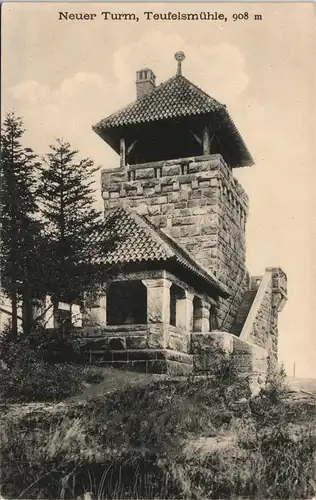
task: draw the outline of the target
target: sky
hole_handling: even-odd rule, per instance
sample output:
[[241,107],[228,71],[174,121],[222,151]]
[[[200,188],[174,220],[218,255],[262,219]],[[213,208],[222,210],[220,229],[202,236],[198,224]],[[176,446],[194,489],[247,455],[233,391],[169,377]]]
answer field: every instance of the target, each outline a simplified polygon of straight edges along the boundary
[[[279,318],[280,340],[280,358],[290,375],[295,362],[296,377],[316,377],[316,333],[313,310],[316,306],[316,268],[315,263],[316,237],[314,215],[316,211],[315,136],[316,95],[315,90],[315,6],[311,3],[231,3],[175,4],[53,3],[3,3],[2,8],[2,82],[1,86],[2,112],[13,110],[23,117],[26,130],[24,143],[43,155],[57,136],[70,142],[83,156],[92,158],[101,169],[120,166],[118,156],[92,130],[92,124],[136,99],[135,76],[137,70],[148,67],[156,74],[158,84],[176,73],[175,51],[182,50],[186,56],[183,66],[183,75],[226,106],[255,160],[255,167],[238,169],[233,172],[250,197],[250,209],[247,227],[247,266],[252,275],[262,275],[266,267],[280,266],[288,275],[288,301]],[[228,21],[145,21],[144,11],[159,13],[176,12],[191,13],[204,11],[223,13]],[[102,11],[117,13],[135,13],[140,21],[103,21]],[[59,12],[78,13],[96,13],[94,20],[58,20]],[[232,15],[248,12],[248,19],[233,20]],[[96,182],[99,202],[101,206],[99,172]],[[253,19],[260,13],[263,20]]]

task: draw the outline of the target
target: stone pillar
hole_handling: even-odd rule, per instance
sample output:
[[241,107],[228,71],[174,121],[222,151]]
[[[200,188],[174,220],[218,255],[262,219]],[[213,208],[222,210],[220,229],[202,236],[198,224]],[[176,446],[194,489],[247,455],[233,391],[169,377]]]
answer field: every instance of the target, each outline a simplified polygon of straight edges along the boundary
[[45,301],[45,305],[44,324],[45,328],[50,329],[50,328],[54,328],[55,324],[54,323],[54,307],[51,296],[47,295]]
[[42,298],[33,298],[32,301],[32,319],[35,325],[40,326],[45,326],[45,317],[46,301],[46,297]]
[[101,296],[94,295],[90,294],[86,294],[84,301],[84,311],[82,323],[84,327],[102,327],[107,325],[106,316],[106,295],[104,291]]
[[77,304],[72,304],[72,325],[75,327],[81,327],[82,325],[82,312],[80,306]]
[[162,323],[163,324],[169,324],[170,318],[170,288],[172,283],[168,280],[164,278],[160,278],[156,279],[147,279],[141,280],[147,289],[147,323],[150,324]]
[[120,139],[120,167],[125,167],[126,165],[126,147],[125,140],[122,136]]
[[207,126],[205,126],[203,130],[203,154],[205,155],[209,155],[210,153],[210,137],[209,130]]
[[181,328],[185,329],[188,332],[192,332],[193,328],[193,301],[194,295],[186,290],[184,292],[183,298],[178,298],[176,305],[176,325]]
[[194,324],[195,322],[195,331],[205,333],[210,331],[210,304],[205,300],[201,300],[199,305],[194,314],[195,319]]

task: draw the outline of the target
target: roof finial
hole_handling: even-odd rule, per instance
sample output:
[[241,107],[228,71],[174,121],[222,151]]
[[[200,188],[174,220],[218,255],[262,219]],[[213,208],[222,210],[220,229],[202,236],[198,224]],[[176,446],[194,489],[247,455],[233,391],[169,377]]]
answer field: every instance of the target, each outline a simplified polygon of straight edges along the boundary
[[175,56],[174,56],[178,63],[177,70],[177,75],[182,75],[182,62],[185,58],[185,56],[184,52],[180,51],[176,53]]

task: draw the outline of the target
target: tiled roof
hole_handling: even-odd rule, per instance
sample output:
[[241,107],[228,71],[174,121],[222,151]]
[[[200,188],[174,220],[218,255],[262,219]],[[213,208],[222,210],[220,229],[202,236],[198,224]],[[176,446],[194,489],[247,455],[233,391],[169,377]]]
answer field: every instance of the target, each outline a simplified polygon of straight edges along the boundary
[[176,75],[154,89],[148,94],[107,117],[101,120],[94,128],[95,132],[99,130],[105,131],[111,128],[172,118],[190,115],[206,114],[213,111],[225,108],[225,107],[207,94],[181,75]]
[[108,267],[122,266],[127,264],[131,264],[157,262],[169,262],[173,261],[186,268],[187,270],[217,289],[222,296],[228,296],[229,294],[226,288],[218,281],[214,275],[204,269],[197,263],[192,258],[188,252],[179,245],[171,238],[155,227],[145,218],[137,214],[128,208],[118,208],[109,211],[105,219],[107,229],[103,235],[107,239],[112,239],[112,244],[108,250],[93,261],[94,265],[104,265]]

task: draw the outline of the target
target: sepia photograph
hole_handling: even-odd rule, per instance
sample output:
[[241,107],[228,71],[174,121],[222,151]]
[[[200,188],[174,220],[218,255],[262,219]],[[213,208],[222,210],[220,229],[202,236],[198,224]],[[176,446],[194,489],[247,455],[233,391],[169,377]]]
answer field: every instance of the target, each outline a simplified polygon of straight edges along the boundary
[[316,499],[316,336],[313,311],[316,303],[315,220],[315,11],[313,3],[183,3],[4,2],[1,6],[0,294],[0,499],[90,500],[123,499]]

